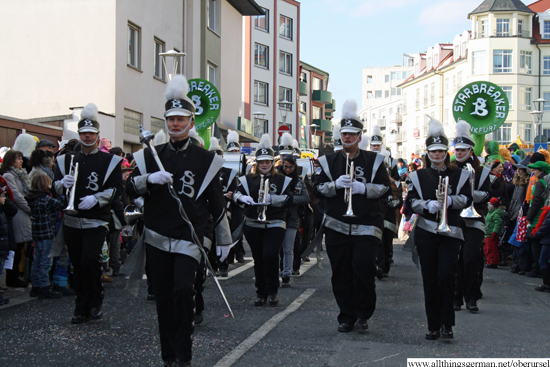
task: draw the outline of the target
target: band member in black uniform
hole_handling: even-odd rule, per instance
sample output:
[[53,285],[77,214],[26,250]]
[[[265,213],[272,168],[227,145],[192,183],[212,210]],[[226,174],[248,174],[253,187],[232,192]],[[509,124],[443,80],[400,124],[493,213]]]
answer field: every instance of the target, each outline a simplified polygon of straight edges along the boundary
[[[324,220],[325,242],[332,269],[332,288],[340,311],[338,318],[340,332],[352,331],[357,320],[357,329],[368,330],[368,320],[374,312],[376,304],[375,279],[376,271],[376,254],[382,238],[385,204],[390,193],[390,181],[383,163],[384,157],[376,153],[360,150],[358,145],[362,138],[363,125],[356,113],[357,105],[355,101],[349,100],[343,104],[340,134],[344,150],[318,158],[322,171],[315,179],[314,195],[325,200],[325,213]],[[345,195],[349,197],[346,203]]]
[[[433,341],[439,337],[453,339],[452,327],[455,323],[453,303],[458,258],[460,247],[464,240],[460,216],[461,211],[468,206],[472,200],[469,182],[469,172],[458,168],[450,162],[448,151],[448,140],[439,121],[431,119],[426,140],[426,168],[409,173],[412,184],[408,191],[407,204],[418,217],[416,224],[414,243],[416,244],[420,261],[423,282],[428,328],[425,338]],[[449,181],[446,191],[444,182],[448,176]],[[436,191],[440,191],[440,195],[436,195]]]
[[458,167],[468,170],[469,163],[475,173],[474,193],[473,199],[476,215],[467,209],[462,215],[465,224],[464,233],[464,242],[461,247],[458,264],[458,269],[454,303],[455,311],[459,311],[464,301],[468,310],[475,313],[479,310],[476,302],[481,296],[481,286],[479,272],[479,264],[483,262],[483,250],[485,230],[485,217],[487,213],[487,202],[491,199],[490,185],[490,169],[482,166],[473,151],[475,144],[470,134],[470,125],[462,120],[457,123],[457,135],[455,139],[455,151],[456,163]]
[[[98,110],[95,104],[88,104],[82,111],[80,120],[78,124],[78,131],[81,142],[81,150],[74,154],[66,154],[58,157],[54,176],[54,188],[58,196],[64,195],[66,189],[76,190],[74,194],[74,206],[77,212],[65,213],[63,221],[64,238],[74,270],[73,285],[76,295],[74,316],[71,321],[74,325],[102,317],[102,304],[104,296],[104,288],[101,281],[102,273],[101,260],[103,244],[109,231],[109,222],[111,218],[111,204],[113,200],[121,195],[122,185],[121,157],[98,151],[99,129]],[[71,170],[71,161],[77,173],[77,181]]]
[[203,240],[208,219],[212,216],[217,245],[216,250],[222,261],[227,255],[231,238],[225,211],[225,204],[218,176],[223,160],[218,156],[190,142],[189,131],[194,125],[195,106],[187,96],[189,83],[183,75],[175,75],[167,85],[165,110],[166,128],[170,137],[169,142],[155,147],[166,171],[160,170],[149,147],[134,153],[136,167],[127,182],[127,193],[131,198],[144,197],[144,228],[143,233],[149,270],[155,294],[160,336],[162,358],[166,366],[189,366],[192,358],[192,345],[194,326],[194,285],[196,273],[203,256],[199,246],[193,239],[192,231],[181,212],[178,200],[173,197],[167,184],[172,183],[177,196],[193,227],[198,241]]
[[[286,224],[287,208],[293,203],[293,193],[290,186],[291,178],[278,174],[273,163],[274,155],[268,134],[264,134],[261,139],[256,152],[257,172],[239,178],[240,184],[233,196],[233,200],[240,205],[244,204],[245,223],[243,231],[251,249],[254,262],[255,283],[257,296],[254,306],[264,306],[267,300],[271,306],[276,306],[278,302],[279,274],[279,254],[286,230]],[[267,205],[257,206],[263,202]],[[269,179],[269,185],[265,184]]]

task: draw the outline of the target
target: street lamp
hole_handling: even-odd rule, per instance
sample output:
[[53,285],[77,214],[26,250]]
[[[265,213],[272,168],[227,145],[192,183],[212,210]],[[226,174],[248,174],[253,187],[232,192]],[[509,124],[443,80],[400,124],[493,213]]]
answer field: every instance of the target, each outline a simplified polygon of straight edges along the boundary
[[252,113],[254,117],[255,121],[254,131],[254,135],[259,138],[258,134],[260,125],[259,121],[256,121],[260,119],[263,120],[266,114],[266,113],[259,111],[256,112]]
[[[175,51],[177,50],[170,50],[168,51],[163,53],[159,53],[159,54],[162,58],[164,68],[167,75],[168,80],[172,79],[173,75],[177,74],[178,68],[178,67],[183,65],[183,57],[186,56],[186,53]],[[173,67],[172,74],[168,73],[168,69],[166,61],[167,56],[168,57],[173,58]]]
[[281,101],[276,103],[279,105],[279,109],[281,114],[282,122],[283,125],[289,125],[286,123],[286,119],[288,112],[288,111],[292,109],[293,102],[288,101],[284,100],[286,101]]
[[316,135],[316,129],[320,127],[320,126],[315,124],[311,124],[306,126],[310,128],[310,132],[313,127],[313,136],[310,137],[310,148],[313,148],[313,140]]

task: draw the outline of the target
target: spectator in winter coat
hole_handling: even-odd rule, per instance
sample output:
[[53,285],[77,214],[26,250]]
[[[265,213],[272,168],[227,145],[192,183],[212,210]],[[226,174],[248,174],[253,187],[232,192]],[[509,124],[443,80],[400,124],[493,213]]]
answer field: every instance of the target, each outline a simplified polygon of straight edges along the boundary
[[[548,183],[548,179],[547,174],[550,173],[550,166],[547,162],[539,161],[527,166],[532,170],[532,173],[539,178],[532,190],[532,198],[527,216],[527,223],[530,228],[534,228],[537,224],[545,202],[548,197],[547,189]],[[532,239],[531,244],[531,249],[533,258],[532,260],[534,267],[531,272],[526,275],[530,277],[535,277],[540,274],[539,261],[541,250],[541,244],[539,239]]]
[[487,261],[486,268],[497,268],[500,261],[498,248],[499,240],[503,230],[503,219],[504,217],[502,209],[500,209],[500,201],[496,198],[492,198],[489,203],[488,206],[489,211],[486,217],[485,223],[486,227],[485,238],[485,245],[484,250],[486,261]]
[[540,241],[541,247],[542,247],[539,259],[539,264],[542,275],[543,280],[543,284],[534,288],[537,291],[546,292],[550,292],[550,270],[549,266],[550,256],[550,215],[547,214],[549,207],[545,207],[545,218],[543,223],[541,227],[536,232],[534,236],[535,239]]
[[[509,222],[508,227],[512,232],[515,228],[519,214],[526,196],[530,173],[529,169],[527,167],[518,164],[516,173],[513,180],[512,179],[513,190],[509,207]],[[520,256],[520,248],[516,246],[513,246],[513,264],[511,268],[511,272],[518,273],[521,271],[525,274],[527,267],[527,263],[526,265],[527,257],[523,254],[527,255],[524,250]],[[512,233],[509,233],[507,237],[509,239]],[[527,215],[523,212],[523,216]]]
[[[11,200],[13,200],[13,195],[2,176],[0,176],[0,255],[0,276],[2,275],[4,263],[10,251],[15,251],[17,247],[13,234],[12,219],[16,214],[18,210]],[[9,303],[9,299],[4,299],[0,293],[0,306]]]

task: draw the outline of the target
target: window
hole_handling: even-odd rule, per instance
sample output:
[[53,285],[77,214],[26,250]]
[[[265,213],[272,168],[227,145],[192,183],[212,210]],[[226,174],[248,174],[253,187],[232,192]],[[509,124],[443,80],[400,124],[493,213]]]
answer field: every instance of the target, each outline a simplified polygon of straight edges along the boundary
[[401,88],[393,87],[391,89],[391,95],[393,96],[397,95],[397,96],[401,95]]
[[439,64],[439,54],[437,53],[435,53],[433,58],[434,68],[438,66],[437,65]]
[[370,83],[368,84],[372,83],[372,75],[367,75],[367,83]]
[[[550,101],[550,92],[543,92],[543,99],[547,101]],[[550,103],[545,103],[544,106],[543,110],[546,111],[550,111]]]
[[520,51],[520,73],[529,74],[533,73],[532,72],[532,52],[530,51]]
[[382,91],[380,90],[376,90],[375,93],[375,98],[382,98]]
[[532,108],[531,104],[532,100],[532,87],[520,87],[520,100],[519,104],[520,104],[519,108],[522,110],[529,110],[529,112]]
[[509,103],[509,110],[512,110],[513,108],[512,90],[512,87],[510,86],[502,86],[501,88],[505,93],[508,99]]
[[305,113],[309,112],[307,110],[307,103],[305,102],[300,102],[300,111]]
[[488,19],[485,19],[481,21],[481,37],[487,37],[489,36],[488,31],[489,31],[488,26]]
[[543,59],[543,74],[546,75],[550,75],[550,56],[544,56]]
[[268,133],[268,120],[264,119],[256,118],[254,120],[254,136],[260,138],[263,134]]
[[137,69],[140,69],[140,55],[141,29],[135,25],[128,23],[128,65]]
[[370,99],[374,98],[372,91],[367,91],[367,99]]
[[139,125],[142,125],[142,114],[128,109],[124,109],[124,132],[129,134],[138,135],[140,134]]
[[501,144],[507,144],[511,143],[512,129],[512,124],[510,123],[504,123],[497,131],[493,132],[493,140],[498,141],[500,145]]
[[265,15],[261,16],[254,16],[254,24],[255,28],[263,30],[267,32],[269,32],[269,10],[264,8],[261,9],[265,12]]
[[154,46],[155,51],[154,58],[154,76],[159,79],[164,81],[165,79],[165,72],[162,63],[162,57],[158,54],[166,52],[165,51],[165,44],[164,42],[160,40],[155,38],[154,43],[155,41],[155,48]]
[[426,107],[427,107],[428,103],[428,86],[426,85],[425,84],[424,89],[423,97],[424,101],[423,106]]
[[279,70],[280,72],[285,74],[292,75],[292,54],[286,53],[287,52],[280,51],[279,58]]
[[472,71],[473,75],[480,74],[484,74],[487,72],[487,68],[486,51],[484,50],[482,51],[476,51],[472,52],[473,59],[472,66]]
[[268,69],[269,67],[269,47],[261,44],[256,43],[255,46],[255,58],[254,60],[255,66],[262,67]]
[[151,117],[151,132],[155,134],[156,133],[159,131],[164,130],[165,126],[165,121],[162,119]]
[[403,112],[404,114],[407,113],[407,96],[406,92],[403,96]]
[[[279,87],[279,102],[287,101],[289,102],[293,102],[292,89],[287,88],[283,87]],[[286,110],[292,111],[292,104],[283,104],[279,106],[281,108],[288,109]]]
[[517,23],[517,34],[519,37],[523,37],[523,20],[518,20]]
[[445,91],[445,95],[448,95],[449,93],[449,78],[445,78],[444,87]]
[[396,80],[400,77],[400,73],[398,72],[391,72],[391,80]]
[[322,109],[321,107],[313,106],[313,119],[322,119]]
[[509,35],[509,19],[497,19],[497,37],[508,37]]
[[462,72],[458,72],[457,75],[457,89],[460,89],[462,86]]
[[218,67],[210,63],[207,64],[208,74],[208,81],[217,87],[218,85]]
[[300,81],[305,82],[303,83],[307,83],[307,74],[304,72],[302,72],[300,76]]
[[313,90],[323,90],[323,80],[319,78],[315,77],[313,77]]
[[452,81],[453,85],[453,92],[456,92],[457,88],[456,79],[456,75],[453,75],[453,79],[452,77],[453,83]]
[[292,24],[292,19],[281,15],[280,18],[280,22],[279,35],[284,38],[286,38],[290,40],[292,40],[292,31],[293,33]]
[[425,114],[424,118],[423,131],[423,136],[427,136],[428,129],[429,127],[429,123],[430,119]]
[[444,125],[448,125],[449,123],[449,110],[448,108],[444,110],[443,119],[443,121],[442,121]]
[[219,1],[213,0],[208,0],[207,2],[208,24],[208,28],[217,33],[219,29],[218,22],[219,24],[219,20],[217,4],[219,3]]
[[493,73],[512,73],[512,50],[493,50]]
[[418,87],[416,90],[416,109],[418,110],[420,107],[420,90]]
[[432,82],[430,88],[430,102],[431,104],[435,104],[435,82]]
[[268,105],[268,83],[261,82],[259,81],[255,81],[254,84],[254,102],[259,104]]
[[385,90],[385,98],[389,98],[389,90]]
[[530,123],[521,123],[520,125],[519,123],[520,133],[521,137],[524,141],[529,142],[531,141],[531,130],[532,124]]
[[542,38],[545,39],[550,39],[550,21],[546,20],[545,20],[543,25],[543,29]]
[[385,83],[388,83],[390,80],[390,75],[385,75]]

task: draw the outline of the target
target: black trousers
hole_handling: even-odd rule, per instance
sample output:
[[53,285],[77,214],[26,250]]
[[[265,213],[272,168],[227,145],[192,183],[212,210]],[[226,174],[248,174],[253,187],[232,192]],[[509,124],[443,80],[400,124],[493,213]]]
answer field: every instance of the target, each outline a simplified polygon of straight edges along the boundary
[[377,260],[376,262],[378,267],[382,269],[383,273],[389,273],[390,267],[390,262],[393,255],[393,243],[394,231],[390,230],[391,229],[384,228],[383,232],[383,236],[381,244],[379,246],[377,253]]
[[480,230],[473,228],[467,227],[464,231],[464,236],[465,240],[461,247],[458,262],[458,268],[456,280],[455,297],[454,302],[459,305],[463,305],[463,299],[466,303],[471,300],[477,300],[481,298],[481,286],[479,273],[480,269],[479,265],[483,260],[484,233]]
[[455,278],[457,271],[458,257],[462,241],[458,239],[431,233],[416,227],[414,240],[418,250],[421,267],[425,300],[425,306],[428,322],[428,329],[431,331],[436,331],[440,329],[441,325],[455,325],[455,318],[453,301],[455,285]]
[[380,240],[372,236],[350,236],[325,228],[325,242],[332,269],[332,283],[333,293],[340,310],[338,317],[338,323],[354,323],[358,318],[368,319],[373,315],[376,304],[375,279],[376,271],[376,255]]
[[192,257],[182,254],[166,252],[147,244],[146,249],[147,261],[155,295],[158,318],[162,358],[165,362],[176,360],[186,362],[192,360],[192,344],[194,328],[194,299],[195,295],[194,284],[197,270],[199,263]]
[[256,292],[258,297],[266,297],[269,295],[278,293],[279,283],[279,254],[286,231],[284,228],[256,228],[245,225],[243,231],[251,250],[254,261],[254,267]]
[[102,265],[101,261],[102,253],[102,248],[109,230],[105,227],[100,227],[88,229],[80,229],[64,226],[64,238],[67,245],[70,258],[73,265],[74,272],[73,277],[73,287],[76,294],[74,316],[89,316],[91,308],[96,308],[101,307],[104,296],[104,287],[101,281],[102,272]]

